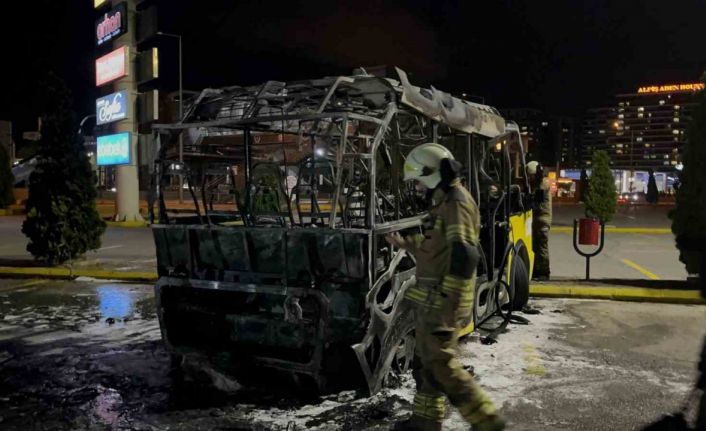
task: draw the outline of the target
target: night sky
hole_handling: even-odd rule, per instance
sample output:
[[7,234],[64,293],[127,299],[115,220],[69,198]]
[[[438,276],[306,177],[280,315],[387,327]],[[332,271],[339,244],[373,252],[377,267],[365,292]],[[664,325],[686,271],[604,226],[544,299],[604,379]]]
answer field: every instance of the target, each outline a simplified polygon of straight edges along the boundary
[[[412,74],[412,82],[458,93],[463,92],[484,96],[487,103],[500,107],[536,107],[554,114],[580,115],[586,107],[607,105],[616,92],[632,91],[640,85],[697,80],[706,66],[706,24],[706,0],[645,0],[525,1],[428,0],[387,1],[303,0],[271,1],[193,1],[161,0],[160,5],[160,30],[184,35],[185,88],[196,90],[209,86],[256,84],[268,80],[290,80],[349,73],[354,67],[379,64],[398,65]],[[63,76],[74,93],[76,110],[81,116],[92,112],[96,95],[94,87],[94,23],[96,16],[91,0],[38,0],[5,2],[0,18],[2,42],[0,118],[14,120],[18,129],[32,123],[35,83],[50,68]],[[161,61],[163,86],[176,85],[176,53],[173,40],[164,40]]]

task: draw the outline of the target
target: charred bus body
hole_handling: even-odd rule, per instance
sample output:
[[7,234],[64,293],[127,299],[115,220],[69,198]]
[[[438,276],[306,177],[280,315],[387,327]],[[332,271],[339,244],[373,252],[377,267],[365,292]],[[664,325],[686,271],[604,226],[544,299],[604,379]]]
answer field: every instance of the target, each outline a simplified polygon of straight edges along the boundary
[[[191,103],[180,123],[154,125],[158,146],[154,171],[150,214],[157,252],[159,279],[155,288],[162,336],[172,355],[199,355],[224,372],[240,377],[260,368],[282,371],[298,379],[306,378],[319,390],[337,387],[343,377],[376,393],[391,372],[403,372],[410,368],[414,352],[414,310],[402,299],[407,288],[415,282],[415,257],[391,247],[382,238],[388,233],[422,231],[426,207],[412,185],[402,183],[404,157],[414,146],[432,141],[447,146],[466,168],[464,180],[482,210],[482,261],[478,269],[475,312],[467,332],[501,312],[526,304],[533,257],[531,242],[531,205],[521,140],[516,125],[507,122],[491,107],[464,101],[439,91],[412,86],[404,72],[398,69],[399,81],[366,74],[287,83],[271,81],[259,86],[203,90]],[[175,175],[184,175],[191,209],[168,209],[170,183]],[[188,137],[183,164],[175,157],[179,133]]]

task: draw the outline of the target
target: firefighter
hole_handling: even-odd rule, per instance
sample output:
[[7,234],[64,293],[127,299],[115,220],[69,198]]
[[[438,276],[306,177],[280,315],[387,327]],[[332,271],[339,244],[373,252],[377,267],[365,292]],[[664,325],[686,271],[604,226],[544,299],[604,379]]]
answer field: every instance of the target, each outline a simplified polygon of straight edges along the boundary
[[550,230],[552,221],[552,202],[549,183],[543,174],[542,166],[537,161],[532,161],[527,164],[527,172],[530,177],[530,181],[533,187],[535,195],[535,204],[533,210],[533,221],[532,225],[533,241],[533,250],[535,254],[534,265],[533,278],[537,280],[545,281],[549,279],[550,273],[550,264],[548,243]]
[[461,186],[459,177],[460,165],[446,148],[438,144],[428,143],[415,148],[409,154],[404,165],[404,181],[415,180],[426,188],[431,196],[431,206],[424,233],[404,238],[397,233],[386,236],[387,241],[394,246],[407,250],[415,256],[417,284],[407,290],[404,297],[416,304],[416,352],[421,362],[421,369],[415,375],[417,386],[413,414],[409,420],[397,424],[394,430],[440,431],[445,416],[446,398],[455,406],[474,431],[497,431],[505,429],[505,422],[498,414],[491,400],[462,365],[457,356],[459,332],[472,314],[476,269],[480,259],[478,248],[480,223],[479,210],[469,192]]

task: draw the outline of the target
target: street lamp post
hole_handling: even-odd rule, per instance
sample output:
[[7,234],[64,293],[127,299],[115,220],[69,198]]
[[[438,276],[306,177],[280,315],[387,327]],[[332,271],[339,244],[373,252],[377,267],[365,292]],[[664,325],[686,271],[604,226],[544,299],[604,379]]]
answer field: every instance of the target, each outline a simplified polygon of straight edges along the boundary
[[[179,87],[179,121],[183,121],[183,96],[182,53],[182,37],[179,35],[161,32],[157,32],[157,35],[176,38],[178,39],[178,53],[179,71],[178,75]],[[178,152],[179,162],[182,167],[182,173],[183,171],[183,129],[179,135],[179,148]],[[183,173],[179,175],[179,186],[178,193],[179,203],[183,203]]]

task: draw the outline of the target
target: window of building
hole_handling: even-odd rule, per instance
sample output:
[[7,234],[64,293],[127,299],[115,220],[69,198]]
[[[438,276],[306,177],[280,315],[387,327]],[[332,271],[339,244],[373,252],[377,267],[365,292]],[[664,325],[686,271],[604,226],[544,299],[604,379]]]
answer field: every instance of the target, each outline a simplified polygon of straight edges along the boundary
[[674,105],[674,110],[678,110],[680,109],[680,105]]
[[543,122],[540,124],[544,127],[548,126],[548,122]]
[[638,142],[642,142],[643,141],[643,137],[641,136],[639,136],[634,139]]
[[619,114],[618,117],[619,119],[623,119],[624,118],[624,114]]
[[637,111],[640,112],[644,112],[644,107],[641,106],[637,108]]
[[659,103],[659,105],[663,105],[665,104],[665,100],[660,100]]
[[599,130],[599,134],[605,134],[605,130],[601,129]]
[[623,144],[616,144],[615,147],[619,148],[623,148]]
[[649,148],[650,146],[650,144],[649,143],[645,143],[644,146],[645,148]]
[[679,130],[678,129],[674,129],[673,128],[672,133],[676,135],[679,134]]
[[681,121],[680,120],[678,117],[674,117],[673,120],[676,124],[677,123]]
[[669,163],[668,161],[664,161],[663,164],[663,165],[667,165],[668,167]]
[[671,163],[672,166],[674,166],[678,163],[677,162],[676,160],[672,160]]
[[623,154],[623,150],[618,149],[617,151],[616,149],[616,154]]
[[669,159],[669,155],[668,154],[664,154],[666,155],[663,155],[664,160],[665,159]]
[[638,113],[637,116],[637,118],[643,118],[644,116],[644,114],[642,113]]

